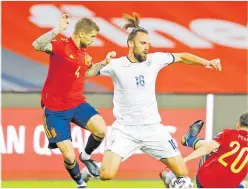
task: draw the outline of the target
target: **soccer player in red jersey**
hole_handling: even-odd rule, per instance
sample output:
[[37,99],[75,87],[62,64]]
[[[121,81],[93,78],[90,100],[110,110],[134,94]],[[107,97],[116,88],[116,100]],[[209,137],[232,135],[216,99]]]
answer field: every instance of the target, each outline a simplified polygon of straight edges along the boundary
[[184,158],[185,163],[186,162],[199,157],[204,156],[201,160],[199,169],[196,178],[198,188],[240,188],[247,187],[247,181],[244,181],[241,185],[241,183],[245,178],[248,172],[247,163],[248,165],[248,112],[241,115],[237,124],[237,129],[225,129],[216,136],[212,141],[208,141],[201,139],[197,139],[197,135],[200,131],[203,125],[203,120],[199,125],[199,121],[192,124],[188,131],[182,139],[182,144],[186,146],[192,147],[196,150],[188,156]]
[[62,31],[68,28],[70,15],[69,14],[65,14],[60,18],[58,27],[57,27],[41,36],[33,42],[33,46],[36,50],[48,53],[50,56],[50,61],[48,73],[45,83],[42,90],[41,100],[41,104],[44,111],[44,129],[49,141],[49,148],[59,148],[64,158],[64,163],[65,167],[73,179],[78,185],[78,187],[86,187],[81,175],[78,163],[75,158],[75,154],[71,140],[70,123],[71,121],[81,127],[93,132],[89,137],[85,150],[80,155],[80,159],[87,167],[91,173],[96,176],[99,176],[100,172],[95,162],[90,157],[91,153],[99,146],[105,135],[106,131],[106,125],[102,117],[97,110],[87,103],[83,93],[85,78],[95,75],[108,63],[115,52],[108,53],[106,59],[100,63],[96,64],[91,64],[91,58],[87,53],[87,47],[93,43],[99,31],[99,28],[95,22],[88,18],[83,18],[78,21],[75,26],[73,35],[68,39],[64,39],[54,40],[57,35]]

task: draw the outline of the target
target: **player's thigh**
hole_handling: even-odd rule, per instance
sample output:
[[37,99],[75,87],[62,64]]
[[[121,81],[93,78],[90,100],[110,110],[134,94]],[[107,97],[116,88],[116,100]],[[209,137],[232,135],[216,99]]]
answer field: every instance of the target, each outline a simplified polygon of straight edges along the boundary
[[113,178],[116,174],[119,168],[119,166],[122,160],[122,157],[119,155],[111,151],[108,150],[104,152],[104,155],[102,163],[100,170],[100,179],[104,180],[108,180]]
[[107,145],[106,150],[104,154],[103,162],[101,167],[101,171],[100,178],[103,180],[108,180],[113,178],[116,174],[118,170],[120,163],[128,158],[138,150],[139,150],[141,146],[141,142],[136,139],[131,135],[123,130],[119,129],[119,128],[124,126],[114,123],[112,126],[111,136],[107,139]]
[[45,110],[44,108],[44,127],[45,133],[49,141],[49,148],[57,148],[57,144],[55,143],[61,142],[65,140],[71,140],[71,134],[70,127],[71,129],[70,123],[72,116],[73,115],[71,110],[58,112],[56,111],[52,111],[46,108]]
[[[111,136],[107,138],[107,145],[105,150],[107,151],[111,151],[117,154],[122,157],[123,160],[125,160],[128,158],[138,150],[140,149],[141,145],[140,141],[136,140],[138,139],[133,138],[133,136],[128,134],[123,131],[118,129],[118,126],[120,125],[117,125],[114,123],[111,128],[112,128],[111,132]],[[117,126],[117,128],[115,127]]]
[[68,139],[69,140],[66,140],[59,142],[56,143],[62,154],[64,158],[67,163],[74,163],[75,159],[75,154],[74,149],[72,143],[72,141]]
[[178,149],[176,141],[174,139],[163,125],[159,124],[154,124],[153,126],[146,128],[144,128],[143,133],[144,133],[141,150],[151,156],[158,160],[169,157],[174,157],[180,154],[179,150]]
[[151,156],[165,164],[172,170],[174,174],[178,176],[182,176],[187,175],[187,169],[180,152],[178,148],[177,143],[173,137],[170,134],[166,128],[162,124],[159,124],[155,125],[149,129],[153,132],[147,134],[143,142],[143,144],[141,150]]
[[76,107],[74,115],[72,122],[83,128],[85,128],[92,132],[94,135],[100,138],[104,138],[107,128],[106,129],[106,124],[104,120],[97,110],[89,104],[87,103],[83,103]]

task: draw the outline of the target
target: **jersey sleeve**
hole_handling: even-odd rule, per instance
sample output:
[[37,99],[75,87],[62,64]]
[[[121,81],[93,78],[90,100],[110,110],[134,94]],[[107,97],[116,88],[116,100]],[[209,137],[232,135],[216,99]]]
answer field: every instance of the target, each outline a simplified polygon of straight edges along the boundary
[[213,139],[214,140],[220,144],[220,146],[223,144],[225,139],[224,138],[226,132],[224,129],[223,131],[217,134]]
[[168,65],[174,62],[175,58],[174,58],[173,54],[169,53],[156,52],[155,54],[154,52],[152,59],[153,63],[157,65],[159,69],[159,70]]
[[61,47],[61,42],[57,40],[53,40],[51,41],[52,47],[52,52],[53,54],[59,51],[60,45]]
[[100,70],[100,75],[104,76],[108,76],[112,77],[113,75],[113,67],[112,63],[113,64],[111,59],[111,62],[105,66]]

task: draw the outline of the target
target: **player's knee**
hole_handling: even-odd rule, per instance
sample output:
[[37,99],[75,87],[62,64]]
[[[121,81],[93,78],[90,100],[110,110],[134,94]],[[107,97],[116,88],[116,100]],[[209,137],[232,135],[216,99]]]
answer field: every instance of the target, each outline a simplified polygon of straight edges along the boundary
[[114,174],[108,173],[101,173],[99,178],[102,180],[111,180],[114,176]]
[[103,139],[105,136],[107,131],[107,127],[106,126],[102,127],[96,131],[95,130],[93,134],[97,137]]
[[100,171],[100,179],[103,180],[111,180],[115,175],[115,171],[111,171],[110,169],[101,168]]
[[64,161],[70,164],[74,163],[75,159],[75,154],[63,154],[64,158]]

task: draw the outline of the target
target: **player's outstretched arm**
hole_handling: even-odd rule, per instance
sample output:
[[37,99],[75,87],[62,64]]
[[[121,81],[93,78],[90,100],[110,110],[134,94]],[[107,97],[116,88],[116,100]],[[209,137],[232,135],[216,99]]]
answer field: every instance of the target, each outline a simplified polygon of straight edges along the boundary
[[50,31],[42,35],[34,41],[32,45],[35,50],[45,52],[51,54],[52,52],[52,44],[50,43],[59,33],[67,28],[68,28],[70,21],[69,23],[69,19],[70,15],[68,14],[64,14],[60,19],[58,27],[57,27]]
[[219,71],[223,70],[222,69],[220,62],[220,59],[217,58],[217,59],[210,60],[210,61],[206,59],[200,57],[189,53],[173,53],[174,58],[175,58],[174,62],[182,62],[186,64],[196,64],[205,66],[207,68],[213,68]]
[[211,141],[203,146],[199,148],[186,157],[184,158],[184,162],[188,162],[189,161],[203,156],[206,155],[210,154],[211,152],[219,148],[220,144],[214,140]]
[[112,58],[116,56],[116,52],[114,51],[110,52],[109,52],[104,60],[99,63],[96,63],[91,66],[88,70],[85,75],[85,78],[99,75],[101,69],[107,65],[109,62],[110,64],[111,58]]

